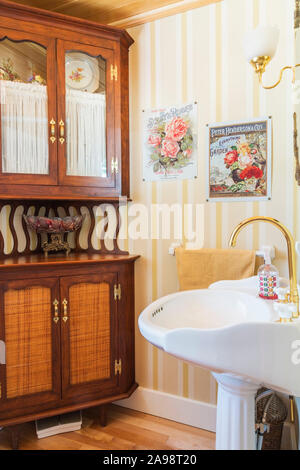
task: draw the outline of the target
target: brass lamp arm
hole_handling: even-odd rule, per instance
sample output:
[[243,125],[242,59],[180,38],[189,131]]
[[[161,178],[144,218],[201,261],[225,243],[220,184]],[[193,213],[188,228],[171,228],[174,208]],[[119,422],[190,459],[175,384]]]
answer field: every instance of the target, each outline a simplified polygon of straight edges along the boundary
[[271,86],[267,86],[263,85],[262,80],[264,70],[261,70],[257,73],[259,73],[259,82],[264,89],[268,90],[273,89],[279,85],[282,80],[283,75],[286,70],[292,70],[293,74],[292,84],[293,83],[295,83],[296,76],[295,73],[295,69],[298,67],[300,67],[300,64],[297,64],[293,66],[287,66],[282,68],[280,72],[280,76],[278,81],[273,85]]

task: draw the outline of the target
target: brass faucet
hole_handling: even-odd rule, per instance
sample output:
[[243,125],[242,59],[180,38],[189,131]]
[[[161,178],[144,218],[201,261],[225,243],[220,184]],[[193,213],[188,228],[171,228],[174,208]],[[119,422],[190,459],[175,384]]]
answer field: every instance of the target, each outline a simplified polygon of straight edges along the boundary
[[233,248],[236,244],[237,237],[241,230],[246,226],[252,223],[259,222],[264,222],[269,223],[277,227],[283,234],[286,240],[288,253],[289,276],[290,286],[290,291],[288,301],[295,304],[297,307],[297,312],[293,313],[293,318],[299,318],[299,298],[297,282],[296,261],[295,243],[292,235],[288,229],[280,222],[273,218],[258,216],[247,219],[239,224],[233,232],[230,239],[229,246]]

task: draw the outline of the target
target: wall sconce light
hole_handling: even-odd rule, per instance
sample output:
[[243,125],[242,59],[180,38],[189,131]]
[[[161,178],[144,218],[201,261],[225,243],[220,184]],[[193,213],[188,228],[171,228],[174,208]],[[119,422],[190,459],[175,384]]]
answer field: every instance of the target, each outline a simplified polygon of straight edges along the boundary
[[262,81],[264,72],[265,72],[267,66],[274,56],[276,52],[279,38],[279,29],[276,27],[259,27],[254,30],[247,33],[245,37],[244,48],[247,60],[254,68],[259,77],[259,82],[264,89],[269,90],[278,86],[282,80],[283,74],[286,70],[291,70],[293,83],[295,83],[295,68],[300,67],[300,63],[293,66],[286,66],[281,69],[279,79],[273,86],[265,86]]

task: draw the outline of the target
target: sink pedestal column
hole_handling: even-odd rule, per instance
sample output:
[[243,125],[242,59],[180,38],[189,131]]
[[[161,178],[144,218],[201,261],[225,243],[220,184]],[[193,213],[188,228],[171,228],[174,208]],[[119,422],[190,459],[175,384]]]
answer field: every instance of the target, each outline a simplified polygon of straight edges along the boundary
[[227,374],[220,374],[212,373],[218,383],[217,423],[216,440],[216,450],[256,450],[255,422],[255,398],[259,385],[241,379]]

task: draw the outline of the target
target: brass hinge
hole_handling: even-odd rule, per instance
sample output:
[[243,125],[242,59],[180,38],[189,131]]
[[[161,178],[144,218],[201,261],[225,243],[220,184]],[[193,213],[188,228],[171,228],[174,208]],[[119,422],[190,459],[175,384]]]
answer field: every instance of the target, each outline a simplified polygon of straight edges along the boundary
[[116,285],[115,283],[114,288],[114,299],[117,300],[121,300],[121,286],[120,284]]
[[122,362],[120,358],[118,362],[118,360],[115,360],[115,375],[119,374],[120,376],[122,372]]
[[112,159],[111,164],[111,169],[112,175],[113,173],[118,174],[118,159],[116,158],[117,159]]
[[117,65],[115,66],[111,65],[111,80],[114,80],[114,78],[116,82],[118,79],[118,70]]

